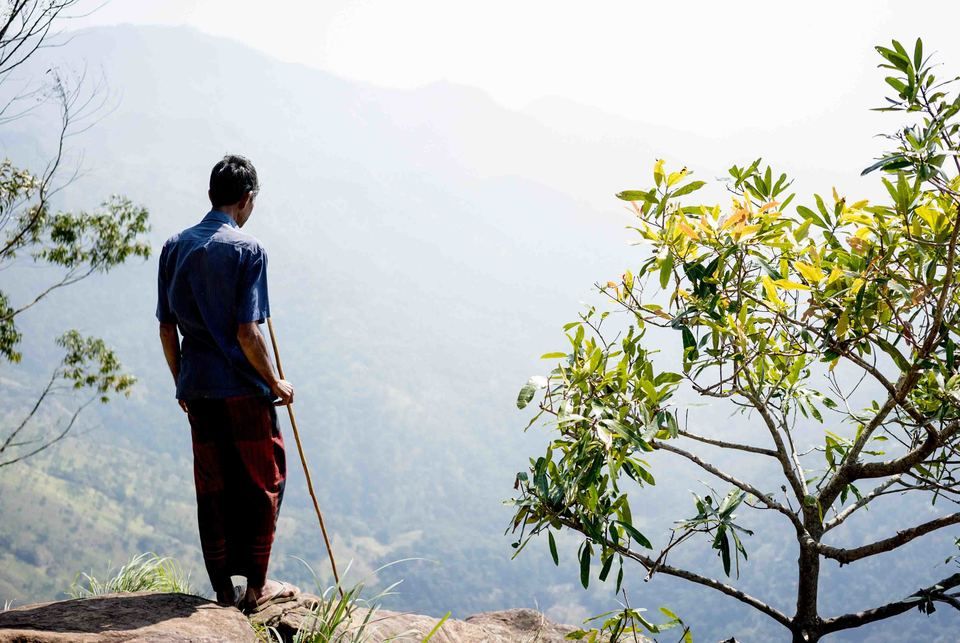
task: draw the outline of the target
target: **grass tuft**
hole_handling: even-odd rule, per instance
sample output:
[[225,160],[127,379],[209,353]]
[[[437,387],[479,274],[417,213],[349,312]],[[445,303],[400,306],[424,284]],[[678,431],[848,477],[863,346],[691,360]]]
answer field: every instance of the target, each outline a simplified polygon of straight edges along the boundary
[[148,591],[198,595],[190,586],[190,575],[173,559],[149,552],[134,556],[129,562],[122,566],[116,574],[106,580],[102,581],[88,573],[78,574],[67,593],[73,598],[84,598],[113,593],[126,593]]
[[[300,628],[292,639],[293,643],[368,643],[374,640],[368,626],[382,619],[376,616],[383,599],[392,594],[401,581],[392,584],[370,598],[362,596],[366,585],[361,581],[349,588],[344,588],[339,583],[323,589],[322,582],[314,570],[302,559],[297,558],[310,572],[313,577],[317,592],[321,599],[303,620]],[[274,628],[268,627],[265,632],[257,634],[269,643],[283,642],[280,633]],[[390,639],[394,641],[415,634],[415,632],[403,632]],[[394,564],[416,559],[405,559],[401,561],[395,561],[375,570],[374,574]],[[428,641],[441,626],[442,622],[422,641]],[[345,568],[343,577],[349,573],[352,562]],[[358,611],[363,611],[362,619]]]

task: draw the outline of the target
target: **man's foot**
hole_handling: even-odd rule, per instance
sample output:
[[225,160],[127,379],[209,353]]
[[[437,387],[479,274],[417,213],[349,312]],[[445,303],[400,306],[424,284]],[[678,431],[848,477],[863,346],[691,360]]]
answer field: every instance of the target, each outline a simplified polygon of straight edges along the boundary
[[289,583],[271,580],[267,580],[262,588],[248,587],[244,598],[241,602],[241,609],[248,613],[256,613],[271,605],[286,602],[296,599],[300,592],[299,588]]
[[245,589],[240,585],[232,586],[228,590],[217,591],[216,596],[217,603],[221,606],[228,607],[238,607],[241,599],[245,597]]

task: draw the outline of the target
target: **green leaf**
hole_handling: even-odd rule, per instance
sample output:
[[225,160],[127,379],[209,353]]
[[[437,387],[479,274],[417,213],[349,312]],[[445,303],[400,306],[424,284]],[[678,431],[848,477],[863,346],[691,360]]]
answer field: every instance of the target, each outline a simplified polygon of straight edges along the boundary
[[901,154],[895,154],[884,158],[883,158],[861,171],[861,177],[878,169],[890,170],[901,168],[910,165],[910,162]]
[[632,472],[644,482],[652,486],[656,484],[653,476],[643,467],[634,460],[630,460],[630,467]]
[[881,46],[874,47],[880,55],[888,61],[896,68],[907,74],[910,67],[910,61],[908,57],[900,53]]
[[631,538],[639,544],[648,549],[652,549],[652,545],[647,538],[630,524],[622,521],[614,521],[618,524],[621,525]]
[[904,95],[907,93],[907,85],[903,82],[893,77],[886,77],[885,80],[888,84],[896,90],[899,94]]
[[829,213],[826,207],[822,198],[819,194],[815,194],[814,197],[817,208],[823,217],[824,221],[829,225],[830,221]]
[[698,355],[696,340],[693,334],[688,327],[682,326],[681,328],[684,351],[684,358],[691,361],[697,359]]
[[552,359],[565,358],[569,354],[562,352],[550,352],[542,355],[539,359]]
[[528,381],[521,389],[518,395],[516,403],[518,408],[521,409],[525,408],[533,398],[537,390],[536,386],[529,382]]
[[797,206],[797,211],[804,219],[811,220],[817,225],[822,228],[826,228],[827,226],[825,222],[814,212],[808,207],[800,205],[801,206]]
[[659,277],[660,286],[665,289],[670,280],[671,272],[674,266],[674,259],[672,253],[668,253],[667,257],[661,262]]
[[677,197],[689,194],[703,187],[707,183],[704,181],[693,181],[679,188],[670,195],[673,197]]
[[589,583],[591,559],[591,553],[589,544],[585,544],[581,551],[580,562],[580,578],[582,586],[587,590]]
[[617,193],[616,197],[625,201],[644,201],[650,203],[656,203],[657,201],[656,197],[648,191],[628,190]]
[[558,566],[559,564],[557,546],[552,532],[548,530],[548,542],[551,556],[555,565]]
[[611,568],[613,561],[614,557],[612,554],[604,560],[600,573],[598,577],[601,582],[605,582]]
[[725,534],[718,532],[718,545],[720,552],[725,575],[730,576],[731,562],[729,541]]
[[908,371],[911,367],[910,363],[900,352],[897,348],[884,338],[876,337],[874,341],[882,350],[890,356],[901,371]]
[[753,257],[766,273],[770,278],[778,280],[783,278],[779,271],[772,267],[767,261],[760,257]]
[[654,385],[659,386],[666,383],[670,384],[675,383],[680,381],[684,378],[679,374],[671,372],[660,372],[654,380]]

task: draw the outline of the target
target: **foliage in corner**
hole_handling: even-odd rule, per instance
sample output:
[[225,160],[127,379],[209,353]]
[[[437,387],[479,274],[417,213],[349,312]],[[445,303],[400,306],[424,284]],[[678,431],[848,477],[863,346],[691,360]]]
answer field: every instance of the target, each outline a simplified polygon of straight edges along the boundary
[[[38,105],[53,104],[59,109],[59,125],[48,129],[54,139],[54,152],[41,173],[32,171],[7,158],[0,160],[0,271],[24,263],[47,268],[41,274],[49,278],[49,283],[18,291],[18,298],[0,289],[0,366],[20,363],[22,333],[17,323],[18,317],[61,288],[71,286],[95,274],[107,272],[134,257],[149,258],[150,248],[144,237],[149,230],[148,211],[122,196],[112,195],[94,211],[54,211],[55,196],[73,179],[63,179],[66,138],[92,125],[86,122],[103,107],[105,98],[99,86],[85,86],[85,77],[74,82],[64,77],[56,68],[49,68],[33,88],[0,103],[0,126],[25,116]],[[62,379],[77,388],[93,388],[105,403],[109,392],[127,392],[135,378],[121,373],[116,356],[98,338],[84,338],[71,329],[57,341],[67,353],[31,409],[11,426],[0,427],[0,467],[17,463],[56,444],[70,431],[85,404],[81,404],[52,432],[38,425],[37,412]],[[0,84],[38,49],[51,44],[55,26],[68,17],[78,0],[28,0],[6,3],[0,10]]]
[[[543,357],[559,361],[547,377],[531,378],[516,400],[520,409],[537,400],[537,412],[528,426],[547,419],[553,435],[545,453],[517,476],[514,521],[518,553],[534,536],[545,532],[554,562],[559,561],[553,531],[565,530],[582,536],[578,556],[581,580],[586,588],[596,561],[601,581],[616,567],[616,589],[622,588],[625,559],[640,564],[649,580],[656,572],[676,576],[727,595],[762,612],[791,631],[794,641],[815,641],[828,634],[894,616],[919,605],[928,614],[937,602],[957,609],[958,573],[867,611],[821,616],[817,602],[820,565],[825,558],[846,564],[894,550],[914,540],[960,522],[960,362],[960,290],[957,261],[960,193],[960,97],[948,93],[948,82],[937,82],[919,39],[910,53],[899,43],[877,48],[895,93],[880,110],[901,113],[907,122],[889,138],[896,147],[863,171],[876,172],[890,199],[876,204],[832,191],[795,205],[789,177],[758,161],[729,169],[729,206],[696,201],[694,194],[706,184],[657,160],[651,187],[618,193],[638,218],[632,229],[653,254],[635,270],[599,288],[611,301],[611,310],[591,308],[564,327],[569,348]],[[797,539],[797,611],[790,615],[734,586],[739,565],[747,560],[746,539],[752,533],[737,522],[737,513],[756,509],[777,513]],[[642,532],[634,510],[646,487],[670,478],[670,457],[691,462],[727,488],[695,499],[694,508],[662,541]],[[935,504],[924,521],[909,525],[885,525],[883,512],[870,514],[873,531],[889,531],[889,537],[847,548],[830,545],[824,536],[882,496],[892,502],[921,494]],[[760,428],[744,442],[689,425],[672,398],[681,389],[756,418]],[[667,563],[669,554],[681,544],[700,541],[716,551],[724,578]],[[776,464],[781,480],[750,481],[751,469],[728,471],[718,467],[714,449],[735,451]],[[658,368],[645,335],[653,326],[677,333],[676,368]],[[874,399],[862,406],[852,399],[860,376],[872,382]],[[810,444],[809,426],[823,425],[817,443]]]

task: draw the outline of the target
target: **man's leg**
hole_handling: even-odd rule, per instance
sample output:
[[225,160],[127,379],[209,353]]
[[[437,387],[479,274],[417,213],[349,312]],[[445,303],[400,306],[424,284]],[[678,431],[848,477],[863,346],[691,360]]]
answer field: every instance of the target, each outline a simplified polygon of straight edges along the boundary
[[212,399],[188,401],[194,457],[194,471],[198,512],[198,524],[202,551],[207,572],[218,600],[225,603],[234,603],[234,594],[228,556],[228,541],[231,513],[229,489],[231,478],[236,478],[237,458],[229,429],[229,417],[223,400]]
[[286,479],[286,463],[283,439],[280,431],[275,408],[268,398],[261,397],[242,397],[225,400],[234,442],[240,463],[235,487],[230,489],[234,505],[241,514],[237,521],[236,539],[228,541],[230,559],[236,561],[247,577],[248,601],[259,601],[262,596],[275,594],[281,588],[274,581],[267,581],[266,575]]

